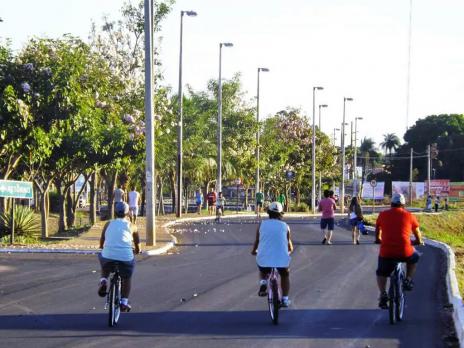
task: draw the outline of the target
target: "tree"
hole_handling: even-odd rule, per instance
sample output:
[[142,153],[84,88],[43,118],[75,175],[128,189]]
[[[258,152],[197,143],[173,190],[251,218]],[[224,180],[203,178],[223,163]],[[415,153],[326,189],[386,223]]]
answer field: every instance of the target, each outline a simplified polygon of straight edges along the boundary
[[385,148],[385,155],[387,155],[387,150],[390,156],[391,156],[392,150],[395,150],[401,145],[400,140],[395,134],[391,133],[383,134],[384,138],[384,142],[380,143],[381,148]]

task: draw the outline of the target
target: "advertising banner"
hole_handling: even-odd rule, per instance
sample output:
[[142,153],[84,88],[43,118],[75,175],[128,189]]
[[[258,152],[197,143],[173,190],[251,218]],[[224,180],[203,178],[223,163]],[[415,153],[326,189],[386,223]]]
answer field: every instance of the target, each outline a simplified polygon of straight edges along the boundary
[[[449,195],[450,187],[450,181],[447,179],[442,179],[438,180],[430,180],[430,190],[426,190],[433,196],[437,195],[442,196],[447,196]],[[426,182],[426,188],[427,186],[427,180]]]
[[[392,184],[392,193],[398,193],[403,194],[408,200],[409,196],[409,182],[407,181],[393,181]],[[412,198],[414,199],[418,199],[423,197],[425,193],[425,186],[423,182],[412,182]]]
[[450,185],[449,196],[449,200],[453,202],[460,201],[464,201],[464,182],[451,182]]
[[363,183],[362,192],[362,198],[365,199],[379,199],[379,200],[384,198],[384,193],[385,183],[383,182],[376,182],[376,186],[372,187],[370,182],[365,182]]

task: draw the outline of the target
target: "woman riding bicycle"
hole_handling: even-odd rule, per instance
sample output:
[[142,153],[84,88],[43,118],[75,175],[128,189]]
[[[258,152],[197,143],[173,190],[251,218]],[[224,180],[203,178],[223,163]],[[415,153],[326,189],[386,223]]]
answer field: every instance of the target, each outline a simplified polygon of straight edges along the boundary
[[[101,277],[98,291],[98,295],[102,297],[106,296],[109,275],[117,264],[122,281],[121,288],[121,301],[120,305],[121,311],[130,311],[131,307],[128,302],[131,286],[131,279],[135,265],[134,253],[140,253],[140,241],[138,233],[135,226],[130,223],[127,219],[129,212],[129,206],[124,202],[117,202],[115,205],[115,211],[116,219],[107,222],[103,229],[100,240],[100,247],[103,251],[98,255],[101,266]],[[134,251],[132,247],[133,242],[135,247]]]
[[289,254],[293,251],[293,245],[291,239],[289,226],[281,220],[283,216],[283,207],[281,203],[277,202],[272,202],[268,208],[269,220],[264,220],[259,224],[257,229],[256,238],[251,254],[256,255],[256,259],[259,270],[259,296],[266,296],[267,284],[267,279],[272,268],[277,268],[281,278],[282,295],[282,307],[288,307],[290,303],[289,296],[290,283],[289,276],[289,270],[290,258]]

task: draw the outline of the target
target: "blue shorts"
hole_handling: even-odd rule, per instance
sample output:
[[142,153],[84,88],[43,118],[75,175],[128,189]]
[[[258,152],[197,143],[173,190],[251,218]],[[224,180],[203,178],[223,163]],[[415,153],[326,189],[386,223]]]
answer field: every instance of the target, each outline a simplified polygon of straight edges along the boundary
[[376,271],[377,276],[388,277],[390,276],[399,262],[404,262],[408,264],[414,264],[418,262],[420,258],[420,257],[417,251],[413,251],[415,252],[409,257],[405,258],[390,258],[378,257],[378,267]]
[[104,272],[112,272],[115,266],[118,265],[119,271],[121,277],[126,279],[131,277],[133,273],[135,266],[135,258],[131,261],[122,261],[104,258],[99,252],[98,256],[103,273]]
[[334,218],[322,218],[320,222],[320,226],[322,230],[325,230],[327,228],[332,231],[333,229],[334,231],[334,225],[335,223]]
[[358,226],[359,221],[357,217],[349,220],[351,226],[354,227]]

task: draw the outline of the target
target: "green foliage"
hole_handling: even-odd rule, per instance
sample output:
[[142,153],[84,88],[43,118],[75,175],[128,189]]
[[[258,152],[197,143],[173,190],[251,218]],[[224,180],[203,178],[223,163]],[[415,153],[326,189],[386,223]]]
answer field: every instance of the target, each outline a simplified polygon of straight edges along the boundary
[[[14,212],[14,219],[15,235],[21,236],[30,237],[39,232],[40,232],[40,226],[34,214],[33,210],[27,207],[16,204]],[[8,213],[0,213],[0,236],[5,235],[11,234],[11,215],[8,211]]]
[[296,204],[290,207],[290,210],[293,212],[309,212],[310,210],[309,205],[303,202],[299,203],[301,204]]

